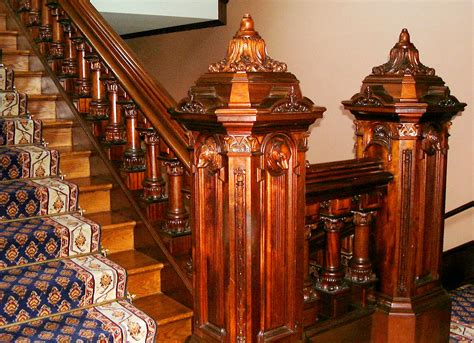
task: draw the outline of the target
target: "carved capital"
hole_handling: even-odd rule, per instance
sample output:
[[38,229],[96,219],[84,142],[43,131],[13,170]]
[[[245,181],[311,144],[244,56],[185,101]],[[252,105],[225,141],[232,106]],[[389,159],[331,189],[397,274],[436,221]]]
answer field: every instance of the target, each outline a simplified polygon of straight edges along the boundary
[[227,152],[255,152],[260,150],[260,143],[255,136],[241,135],[243,136],[234,135],[229,136],[224,136],[224,147]]
[[165,160],[161,163],[166,167],[167,173],[168,175],[173,176],[183,176],[184,174],[184,167],[180,161],[176,159],[173,159],[169,160]]
[[209,72],[213,73],[224,72],[285,72],[287,68],[286,64],[281,62],[276,61],[267,56],[265,42],[254,28],[254,22],[250,14],[246,14],[241,21],[241,25],[239,30],[229,44],[228,48],[227,55],[222,61],[209,65]]
[[133,103],[123,104],[122,106],[124,110],[125,115],[127,119],[137,119],[138,117],[138,107]]
[[324,230],[327,232],[334,232],[338,233],[343,228],[345,223],[346,217],[337,217],[327,216],[321,215],[321,221],[323,222],[324,226]]
[[376,214],[376,212],[370,211],[366,212],[360,211],[352,211],[353,215],[353,221],[355,225],[360,226],[365,226],[370,224],[374,218]]
[[424,66],[420,61],[418,51],[410,40],[410,36],[407,29],[403,29],[400,35],[399,40],[391,50],[390,53],[390,57],[388,62],[372,69],[372,73],[375,75],[424,75],[435,76],[435,69]]

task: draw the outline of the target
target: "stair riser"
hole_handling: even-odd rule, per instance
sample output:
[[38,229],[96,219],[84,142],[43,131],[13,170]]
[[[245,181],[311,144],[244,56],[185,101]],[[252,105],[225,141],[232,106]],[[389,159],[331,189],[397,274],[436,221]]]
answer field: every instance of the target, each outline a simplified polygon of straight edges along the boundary
[[13,34],[4,33],[6,34],[4,34],[0,33],[0,49],[17,49],[17,36]]
[[161,270],[153,270],[151,271],[145,271],[140,273],[134,274],[129,274],[128,279],[128,289],[130,293],[136,295],[137,298],[143,297],[161,292]]
[[42,90],[42,76],[23,76],[15,75],[15,86],[18,91],[23,93],[34,94],[41,94]]
[[159,325],[158,336],[157,342],[185,342],[188,337],[192,334],[192,325],[191,318],[188,318],[162,325]]
[[106,211],[110,211],[111,206],[110,205],[110,190],[105,190],[85,191],[80,189],[79,202],[79,206],[88,214],[102,212]]
[[120,252],[134,249],[134,225],[125,225],[123,226],[110,228],[104,227],[102,229],[102,247],[107,250],[111,253]]
[[90,163],[88,155],[82,156],[69,156],[68,154],[62,153],[60,160],[60,170],[63,175],[68,178],[72,178],[89,177],[90,175]]
[[3,64],[8,67],[15,70],[20,71],[27,71],[29,70],[30,62],[30,58],[28,55],[20,54],[12,54],[3,52]]
[[28,110],[31,115],[36,119],[56,119],[56,101],[52,100],[34,100],[28,99]]
[[0,31],[5,31],[7,27],[6,23],[7,21],[6,15],[2,13],[1,15],[0,13]]
[[72,127],[47,127],[43,126],[43,136],[49,147],[72,146]]

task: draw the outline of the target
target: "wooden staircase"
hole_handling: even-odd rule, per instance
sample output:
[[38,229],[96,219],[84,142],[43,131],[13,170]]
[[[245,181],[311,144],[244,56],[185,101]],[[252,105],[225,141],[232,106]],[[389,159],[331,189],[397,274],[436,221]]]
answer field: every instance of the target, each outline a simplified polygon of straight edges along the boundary
[[129,277],[128,288],[135,297],[134,304],[155,319],[158,325],[158,342],[181,342],[191,334],[192,311],[161,292],[161,271],[167,267],[167,263],[156,259],[144,253],[137,241],[136,237],[140,234],[139,221],[133,217],[133,211],[125,205],[123,201],[115,201],[116,197],[114,192],[117,188],[111,177],[101,171],[105,168],[98,168],[97,155],[91,148],[69,110],[57,89],[24,37],[20,34],[3,1],[0,5],[0,46],[3,64],[15,71],[15,82],[18,92],[28,93],[28,107],[32,118],[43,120],[43,131],[46,143],[60,151],[60,168],[65,178],[77,184],[80,191],[79,203],[86,216],[103,227],[102,245],[108,252],[108,258],[126,268]]

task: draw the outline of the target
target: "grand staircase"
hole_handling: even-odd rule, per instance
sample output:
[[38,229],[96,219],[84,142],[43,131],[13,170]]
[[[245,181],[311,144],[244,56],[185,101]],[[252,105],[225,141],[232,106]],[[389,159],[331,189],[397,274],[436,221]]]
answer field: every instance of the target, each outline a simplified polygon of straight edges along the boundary
[[161,272],[168,267],[166,262],[145,254],[136,236],[140,222],[133,215],[126,202],[116,200],[117,187],[97,161],[97,157],[77,125],[54,84],[44,71],[42,65],[8,16],[8,10],[0,4],[0,46],[2,58],[0,124],[0,303],[0,342],[27,340],[64,341],[82,339],[86,341],[181,342],[191,333],[192,311],[161,292]]

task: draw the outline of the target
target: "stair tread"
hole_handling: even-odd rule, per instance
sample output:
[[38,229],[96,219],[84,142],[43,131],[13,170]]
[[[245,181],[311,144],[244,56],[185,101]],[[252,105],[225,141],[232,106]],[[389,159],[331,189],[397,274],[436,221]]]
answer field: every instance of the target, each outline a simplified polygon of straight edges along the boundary
[[13,30],[2,30],[1,32],[0,30],[0,35],[13,35],[17,36],[19,35],[19,31]]
[[72,120],[66,119],[44,119],[40,120],[43,122],[43,128],[50,127],[72,127],[74,123]]
[[47,74],[43,71],[22,70],[21,70],[15,70],[15,77],[26,77],[39,76],[43,76]]
[[34,54],[31,50],[23,49],[14,49],[4,48],[6,49],[2,49],[2,55],[19,55],[34,56]]
[[84,215],[89,219],[101,225],[102,229],[106,230],[111,229],[125,225],[135,225],[136,221],[117,211],[109,211],[105,212],[101,212],[90,214]]
[[54,147],[54,150],[57,150],[61,155],[74,156],[90,156],[92,152],[88,147],[75,145],[73,146],[58,146]]
[[46,101],[48,100],[55,101],[61,98],[62,97],[58,94],[28,94],[28,101]]
[[190,318],[193,316],[193,311],[190,309],[162,293],[148,296],[135,300],[133,304],[142,311],[146,313],[156,321],[159,326],[178,320]]
[[112,184],[109,179],[108,179],[104,177],[92,176],[94,177],[85,177],[68,179],[69,182],[76,184],[79,188],[80,191],[88,191],[103,190],[112,189]]
[[136,250],[128,250],[126,251],[113,253],[107,256],[111,260],[126,269],[129,276],[147,271],[158,270],[162,269],[164,266],[164,264],[149,256]]

